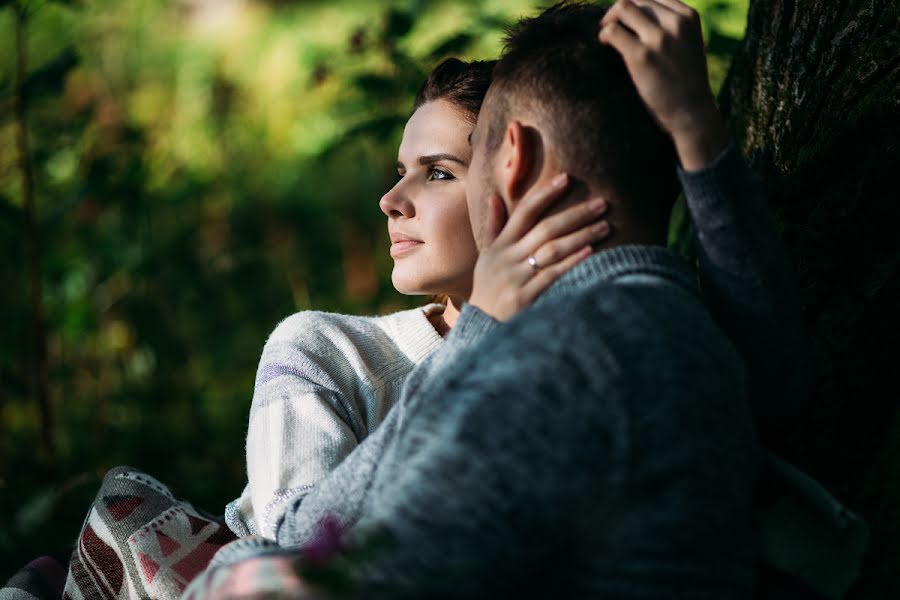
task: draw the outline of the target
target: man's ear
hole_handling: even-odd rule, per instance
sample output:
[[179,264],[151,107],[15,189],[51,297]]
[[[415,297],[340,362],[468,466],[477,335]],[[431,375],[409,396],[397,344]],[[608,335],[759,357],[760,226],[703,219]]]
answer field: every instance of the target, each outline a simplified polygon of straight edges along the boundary
[[509,122],[504,133],[504,138],[501,147],[501,159],[499,178],[500,188],[503,198],[514,204],[524,195],[528,188],[534,175],[533,171],[535,166],[538,141],[533,130],[522,125],[520,121],[514,120]]

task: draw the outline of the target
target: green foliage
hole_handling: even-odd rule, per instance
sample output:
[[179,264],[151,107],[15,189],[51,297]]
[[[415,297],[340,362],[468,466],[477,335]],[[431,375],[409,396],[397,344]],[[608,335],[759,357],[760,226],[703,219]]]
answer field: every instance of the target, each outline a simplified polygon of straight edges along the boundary
[[[47,325],[55,458],[41,458],[38,449],[40,423],[33,380],[34,352],[20,161],[16,150],[13,106],[16,56],[13,2],[0,0],[0,310],[0,536],[0,579],[38,554],[72,544],[102,473],[115,464],[132,464],[161,478],[194,503],[216,513],[240,493],[244,480],[244,436],[257,359],[266,335],[280,319],[297,310],[312,309],[371,314],[409,307],[422,299],[400,297],[391,287],[387,234],[376,202],[393,181],[395,153],[414,93],[427,71],[446,55],[490,59],[498,54],[503,25],[537,9],[533,1],[398,1],[378,3],[347,0],[302,2],[99,0],[25,3],[28,67],[25,88],[41,255],[42,301]],[[698,1],[709,37],[711,80],[720,84],[746,13],[746,0]]]

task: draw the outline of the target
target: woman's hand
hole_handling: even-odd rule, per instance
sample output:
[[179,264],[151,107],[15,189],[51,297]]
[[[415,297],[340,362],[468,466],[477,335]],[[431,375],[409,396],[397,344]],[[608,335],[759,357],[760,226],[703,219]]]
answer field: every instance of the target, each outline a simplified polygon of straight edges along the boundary
[[539,295],[562,275],[591,253],[591,246],[610,235],[610,225],[601,218],[607,208],[604,200],[598,198],[584,201],[542,219],[542,214],[563,195],[568,185],[568,177],[563,174],[556,177],[549,186],[531,191],[523,200],[504,225],[505,209],[500,198],[494,194],[489,200],[486,246],[482,248],[474,270],[472,294],[468,302],[498,320],[505,321],[530,305]]

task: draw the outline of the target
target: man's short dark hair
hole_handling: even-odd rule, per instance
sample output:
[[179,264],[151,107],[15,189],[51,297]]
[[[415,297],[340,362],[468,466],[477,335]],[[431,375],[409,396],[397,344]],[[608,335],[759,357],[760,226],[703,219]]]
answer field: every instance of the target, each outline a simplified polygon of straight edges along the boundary
[[622,58],[615,49],[597,41],[599,23],[608,7],[583,3],[562,2],[546,10],[537,17],[522,19],[507,32],[504,50],[494,70],[494,82],[491,89],[487,141],[489,154],[498,147],[509,118],[514,114],[529,111],[548,126],[545,131],[569,174],[601,189],[611,189],[622,198],[623,207],[629,214],[664,226],[679,188],[676,172],[677,156],[671,139],[654,121],[636,90]]

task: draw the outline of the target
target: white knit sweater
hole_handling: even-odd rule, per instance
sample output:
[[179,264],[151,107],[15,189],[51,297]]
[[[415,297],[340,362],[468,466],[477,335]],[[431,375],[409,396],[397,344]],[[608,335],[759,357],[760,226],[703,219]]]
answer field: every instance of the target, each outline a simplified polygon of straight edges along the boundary
[[301,493],[331,471],[368,435],[380,424],[399,397],[405,377],[443,341],[427,317],[444,308],[439,303],[380,317],[363,317],[311,311],[297,313],[280,322],[267,340],[259,363],[249,420],[246,449],[248,483],[241,496],[226,507],[226,522],[237,535],[259,534],[274,540],[274,525],[266,517],[276,513],[280,503]]

